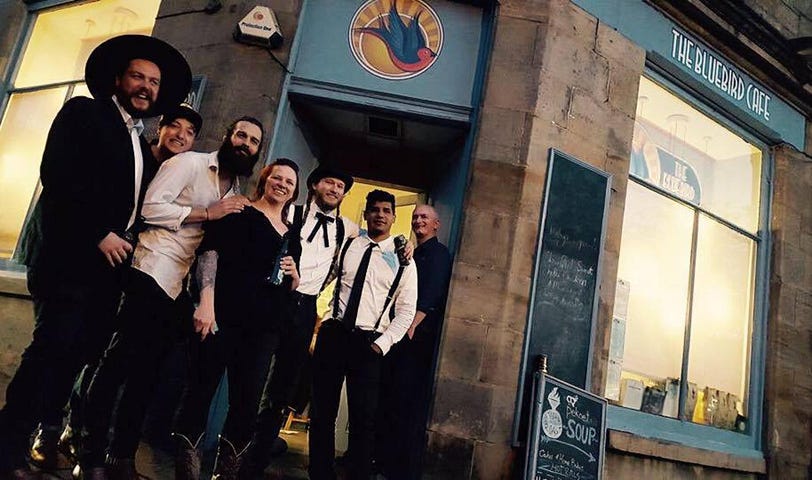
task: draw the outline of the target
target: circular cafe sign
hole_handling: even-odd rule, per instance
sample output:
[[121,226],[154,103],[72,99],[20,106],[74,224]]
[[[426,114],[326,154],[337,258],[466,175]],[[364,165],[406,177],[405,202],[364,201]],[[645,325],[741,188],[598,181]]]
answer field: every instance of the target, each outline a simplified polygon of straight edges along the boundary
[[443,42],[443,31],[441,22],[435,11],[423,0],[367,0],[356,12],[349,27],[349,41],[351,50],[355,58],[362,67],[372,74],[385,79],[396,80],[412,78],[422,73],[432,66],[439,56]]

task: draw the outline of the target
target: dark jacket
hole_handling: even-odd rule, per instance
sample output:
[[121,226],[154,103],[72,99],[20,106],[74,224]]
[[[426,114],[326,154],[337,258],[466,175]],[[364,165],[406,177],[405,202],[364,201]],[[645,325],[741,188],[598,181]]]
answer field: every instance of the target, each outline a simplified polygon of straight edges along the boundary
[[[85,97],[75,97],[68,101],[57,114],[49,132],[40,168],[42,192],[23,233],[21,262],[43,276],[59,282],[95,283],[109,281],[114,272],[96,245],[110,232],[124,233],[134,205],[134,160],[131,137],[113,100],[96,100]],[[139,199],[142,199],[147,186],[156,173],[158,166],[146,141],[141,137],[141,147],[144,165]]]

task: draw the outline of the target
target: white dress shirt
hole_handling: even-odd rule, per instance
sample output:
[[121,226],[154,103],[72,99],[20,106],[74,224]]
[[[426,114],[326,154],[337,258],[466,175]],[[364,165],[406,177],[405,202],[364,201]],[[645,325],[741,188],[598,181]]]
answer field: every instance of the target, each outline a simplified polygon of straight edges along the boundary
[[[182,282],[195,258],[195,252],[203,237],[202,222],[182,223],[194,208],[206,208],[220,199],[217,151],[209,153],[187,152],[176,155],[163,163],[147,190],[142,210],[148,228],[140,234],[133,260],[133,267],[151,276],[172,299],[177,298],[182,289]],[[236,177],[226,197],[239,193],[239,185]]]
[[132,116],[121,106],[116,96],[114,94],[112,98],[119,111],[130,134],[131,138],[134,157],[134,206],[127,224],[127,230],[134,224],[137,216],[139,197],[143,175],[143,156],[139,136],[143,131],[144,125],[141,119],[136,122]]
[[[301,230],[301,242],[302,252],[298,268],[300,280],[297,292],[308,295],[318,295],[329,272],[334,257],[336,233],[336,210],[326,213],[319,209],[315,202],[311,202],[307,217],[303,219],[303,226]],[[316,215],[317,211],[335,220],[327,224],[327,230],[329,242],[329,247],[325,247],[323,239],[323,233],[319,230],[311,242],[306,241],[318,222]],[[358,225],[342,216],[344,227],[344,236],[342,245],[350,238],[358,235],[359,231]],[[289,221],[293,221],[294,209],[289,208]]]
[[[413,261],[405,268],[394,296],[386,312],[381,316],[386,299],[399,267],[398,257],[395,251],[393,237],[390,236],[373,248],[359,305],[355,326],[360,329],[372,331],[379,317],[382,317],[377,331],[383,334],[375,341],[384,354],[405,335],[413,320],[416,312],[417,294],[417,269]],[[352,242],[345,255],[338,300],[339,305],[335,316],[340,320],[349,299],[356,273],[363,255],[371,241],[365,233]],[[394,308],[395,318],[390,323],[388,311]]]

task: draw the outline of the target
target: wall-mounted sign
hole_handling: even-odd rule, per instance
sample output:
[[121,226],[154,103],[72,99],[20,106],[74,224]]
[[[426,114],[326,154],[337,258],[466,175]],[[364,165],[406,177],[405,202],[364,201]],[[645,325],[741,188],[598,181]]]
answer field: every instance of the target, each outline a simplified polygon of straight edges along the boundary
[[435,63],[442,49],[443,43],[443,29],[440,19],[434,10],[422,0],[368,0],[356,12],[350,24],[349,33],[350,48],[355,58],[362,67],[373,75],[390,80],[399,80],[412,78],[424,72]]
[[746,79],[738,69],[700,43],[676,28],[672,28],[672,35],[671,58],[681,64],[690,69],[700,78],[735,102],[742,102],[752,113],[766,121],[770,121],[770,107],[771,95],[753,82]]
[[605,424],[606,400],[554,378],[543,374],[536,374],[533,397],[533,416],[531,423],[530,436],[527,443],[527,468],[524,479],[536,480],[598,480],[602,477],[603,455],[605,444]]
[[630,174],[651,184],[655,185],[680,198],[695,205],[701,205],[701,185],[696,169],[688,162],[656,144],[650,139],[645,127],[636,122],[630,162]]

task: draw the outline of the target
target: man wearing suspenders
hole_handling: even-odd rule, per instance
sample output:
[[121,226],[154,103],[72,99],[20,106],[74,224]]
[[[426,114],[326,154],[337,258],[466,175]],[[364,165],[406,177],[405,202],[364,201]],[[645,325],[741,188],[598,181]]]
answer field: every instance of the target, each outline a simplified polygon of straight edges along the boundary
[[284,439],[277,439],[300,381],[310,382],[309,378],[301,378],[303,365],[308,361],[308,353],[317,316],[316,301],[319,294],[329,281],[332,268],[346,239],[357,236],[359,230],[357,224],[339,215],[339,205],[352,186],[353,178],[345,173],[331,167],[322,165],[316,168],[307,178],[308,198],[306,204],[297,206],[291,211],[293,225],[300,225],[302,252],[299,268],[300,282],[295,294],[299,308],[290,322],[288,334],[276,354],[273,369],[264,390],[254,438],[253,452],[245,468],[254,473],[259,473],[268,465],[272,452],[285,449]]
[[417,270],[413,262],[404,266],[399,261],[394,240],[390,233],[395,220],[395,199],[392,194],[381,190],[373,190],[367,195],[364,218],[367,223],[367,234],[349,240],[342,249],[337,268],[337,281],[333,304],[332,317],[323,321],[317,339],[313,359],[313,391],[311,407],[311,426],[309,440],[310,458],[309,471],[311,480],[335,480],[335,425],[342,383],[346,377],[350,429],[349,448],[351,452],[349,478],[366,480],[370,474],[370,462],[379,392],[382,357],[407,333],[416,312],[417,288]]

